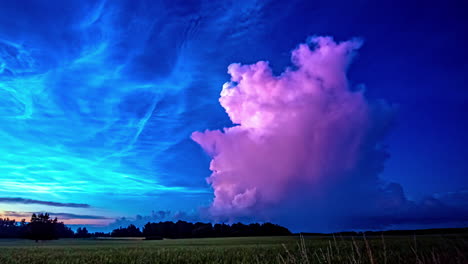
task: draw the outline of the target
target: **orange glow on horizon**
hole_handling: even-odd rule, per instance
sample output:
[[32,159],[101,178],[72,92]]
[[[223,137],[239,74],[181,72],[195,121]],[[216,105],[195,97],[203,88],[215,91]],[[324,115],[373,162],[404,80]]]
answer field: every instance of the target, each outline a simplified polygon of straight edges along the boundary
[[[105,226],[111,223],[115,219],[85,219],[75,218],[72,218],[68,219],[59,219],[59,222],[62,222],[67,225],[88,225],[101,226]],[[3,212],[1,213],[0,214],[0,218],[7,218],[11,220],[15,220],[17,222],[21,222],[24,218],[28,223],[31,217],[29,214],[22,216],[13,216],[6,214]],[[51,213],[52,218],[55,217]]]

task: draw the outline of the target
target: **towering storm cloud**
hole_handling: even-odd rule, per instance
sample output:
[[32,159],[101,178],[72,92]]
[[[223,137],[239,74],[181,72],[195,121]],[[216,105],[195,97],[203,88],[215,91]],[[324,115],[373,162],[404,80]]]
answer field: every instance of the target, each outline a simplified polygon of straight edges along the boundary
[[[216,131],[194,132],[192,137],[212,158],[210,168],[213,172],[208,181],[214,189],[214,199],[211,209],[212,214],[219,217],[239,218],[255,215],[270,219],[280,215],[283,220],[285,214],[301,215],[303,211],[320,209],[322,216],[331,215],[322,208],[327,203],[336,210],[344,210],[339,201],[352,204],[359,201],[360,208],[364,199],[371,199],[366,205],[375,207],[383,204],[385,195],[378,195],[381,185],[377,176],[387,155],[379,144],[391,121],[393,109],[383,102],[367,102],[362,89],[351,88],[345,73],[356,51],[362,44],[358,39],[337,43],[330,37],[314,37],[306,44],[301,44],[292,53],[293,67],[287,69],[279,76],[274,75],[267,62],[261,61],[251,65],[232,64],[227,68],[232,80],[223,86],[220,101],[235,126]],[[394,191],[390,191],[388,203],[398,202]],[[349,213],[342,211],[345,216]]]

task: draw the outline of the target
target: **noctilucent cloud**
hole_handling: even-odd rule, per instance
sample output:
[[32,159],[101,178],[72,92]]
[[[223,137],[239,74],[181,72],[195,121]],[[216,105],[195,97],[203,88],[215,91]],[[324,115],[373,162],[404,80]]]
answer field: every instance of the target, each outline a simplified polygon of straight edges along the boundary
[[465,226],[468,221],[468,89],[468,42],[465,31],[468,21],[461,2],[412,4],[401,2],[376,3],[372,1],[254,1],[22,1],[0,2],[0,217],[28,218],[32,212],[49,212],[71,225],[86,225],[99,231],[130,223],[141,224],[149,221],[178,220],[218,222],[275,222],[296,231],[333,231],[349,229],[379,229]]

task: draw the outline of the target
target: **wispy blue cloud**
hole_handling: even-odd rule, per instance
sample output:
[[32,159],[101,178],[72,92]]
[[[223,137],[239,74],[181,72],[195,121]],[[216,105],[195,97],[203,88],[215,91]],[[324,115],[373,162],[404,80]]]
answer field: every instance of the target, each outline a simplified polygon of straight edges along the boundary
[[[155,199],[167,204],[179,194],[197,199],[199,205],[208,203],[212,195],[204,179],[208,174],[207,159],[189,138],[191,131],[202,128],[222,116],[222,110],[213,105],[207,97],[216,98],[218,85],[222,80],[225,63],[212,63],[218,60],[227,60],[234,37],[239,40],[262,14],[262,5],[253,0],[243,5],[202,1],[196,5],[181,5],[155,1],[135,3],[131,1],[113,2],[108,1],[86,2],[79,1],[70,3],[30,3],[31,10],[6,6],[1,12],[12,11],[23,24],[0,27],[0,119],[2,123],[0,154],[0,181],[0,192],[8,196],[25,196],[46,201],[51,194],[54,200],[66,199],[78,204],[82,201],[122,212],[135,209],[130,205],[138,199],[142,207],[151,206]],[[121,204],[117,206],[107,197],[120,198]],[[207,47],[221,47],[216,50]],[[206,115],[207,110],[214,114]]]

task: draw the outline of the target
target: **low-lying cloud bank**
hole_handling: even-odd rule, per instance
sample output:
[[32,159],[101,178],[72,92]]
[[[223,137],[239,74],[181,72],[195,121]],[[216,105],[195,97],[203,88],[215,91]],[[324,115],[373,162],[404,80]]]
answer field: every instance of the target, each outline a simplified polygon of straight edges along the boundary
[[9,203],[30,204],[38,204],[57,207],[61,207],[82,208],[90,208],[90,205],[86,204],[74,203],[65,203],[49,201],[36,200],[23,198],[15,197],[0,197],[0,203]]
[[308,43],[299,45],[292,53],[292,67],[287,69],[279,76],[274,76],[267,62],[261,61],[251,65],[232,64],[227,68],[232,80],[224,85],[219,100],[235,126],[218,130],[192,133],[192,137],[212,158],[210,168],[213,172],[207,180],[214,190],[214,199],[209,212],[218,221],[254,220],[258,221],[267,220],[304,230],[336,230],[366,228],[381,228],[408,223],[445,222],[449,220],[466,221],[468,217],[465,210],[447,205],[433,197],[419,203],[408,200],[400,184],[384,182],[379,176],[389,155],[383,143],[383,139],[391,127],[395,108],[383,101],[370,101],[365,98],[364,91],[350,86],[346,75],[347,69],[356,51],[362,44],[360,40],[352,40],[338,43],[329,37],[312,37]]

